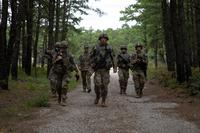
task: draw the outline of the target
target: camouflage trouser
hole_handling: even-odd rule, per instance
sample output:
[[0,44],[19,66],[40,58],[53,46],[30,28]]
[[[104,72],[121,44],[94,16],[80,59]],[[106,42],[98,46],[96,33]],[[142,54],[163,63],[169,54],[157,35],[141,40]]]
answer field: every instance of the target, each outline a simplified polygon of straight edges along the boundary
[[102,100],[105,101],[107,96],[108,90],[108,85],[110,81],[110,77],[109,70],[104,69],[100,69],[96,71],[95,70],[94,81],[95,87],[94,87],[96,95],[96,97],[98,100],[101,96],[102,98]]
[[144,71],[140,70],[136,70],[134,71],[133,72],[133,79],[135,87],[136,92],[138,95],[138,91],[142,90],[140,91],[142,91],[144,87],[145,82],[145,78]]
[[66,75],[51,73],[51,75],[49,75],[49,78],[52,91],[55,93],[57,92],[58,96],[58,102],[61,102],[62,99],[64,102],[67,97],[68,84],[69,80],[68,82],[68,76]]
[[50,80],[50,84],[51,92],[53,95],[56,95],[56,87],[54,82]]
[[90,90],[91,88],[91,81],[90,76],[91,78],[91,72],[89,71],[81,71],[82,83],[84,92],[86,89]]
[[129,75],[129,69],[125,69],[119,68],[118,74],[119,78],[119,82],[121,91],[120,93],[125,93],[127,86]]

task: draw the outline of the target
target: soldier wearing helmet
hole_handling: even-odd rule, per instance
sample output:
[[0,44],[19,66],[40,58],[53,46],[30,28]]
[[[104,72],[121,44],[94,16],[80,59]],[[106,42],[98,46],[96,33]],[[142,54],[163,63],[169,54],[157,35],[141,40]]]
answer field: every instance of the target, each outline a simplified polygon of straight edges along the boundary
[[91,54],[91,65],[93,69],[95,74],[94,77],[94,82],[95,86],[94,89],[96,94],[96,98],[94,103],[97,104],[99,103],[100,98],[102,98],[102,99],[101,103],[102,107],[106,107],[106,101],[108,90],[108,85],[110,81],[109,76],[110,78],[109,71],[112,66],[114,71],[116,74],[117,68],[115,58],[112,47],[106,42],[109,40],[109,39],[107,34],[104,33],[100,35],[98,39],[99,40],[99,44],[98,44],[92,49]]
[[51,82],[55,84],[56,89],[58,96],[58,103],[62,105],[65,105],[67,96],[68,87],[70,76],[72,71],[76,71],[76,75],[78,75],[78,71],[79,72],[77,67],[72,56],[67,52],[68,44],[66,41],[62,41],[59,46],[57,52],[56,56],[54,56],[52,60],[53,64],[53,65],[50,71],[49,78]]
[[87,93],[91,92],[91,80],[90,78],[92,74],[91,70],[90,61],[90,54],[89,47],[88,45],[84,45],[84,53],[79,56],[79,68],[81,72],[82,81],[83,91],[83,92],[87,92],[85,91],[89,92]]
[[146,55],[145,55],[142,50],[143,48],[144,47],[140,44],[136,44],[135,47],[136,53],[132,54],[131,59],[131,69],[133,73],[133,79],[135,87],[136,93],[138,97],[142,97],[143,93],[143,90],[145,82],[145,73],[146,69],[145,71],[147,64],[147,59]]
[[117,57],[118,74],[119,76],[120,92],[120,94],[126,94],[127,85],[129,76],[130,59],[130,55],[127,52],[127,47],[126,45],[122,45],[120,48],[121,50]]
[[[54,49],[50,50],[46,50],[45,53],[46,54],[42,57],[48,58],[46,59],[50,60],[51,63],[52,61],[55,57],[56,57],[59,50],[60,50],[61,42],[56,42],[54,45]],[[53,97],[57,97],[56,91],[56,87],[54,83],[50,80],[50,86]],[[51,70],[49,73],[49,76],[52,72]],[[51,65],[50,69],[52,67]]]

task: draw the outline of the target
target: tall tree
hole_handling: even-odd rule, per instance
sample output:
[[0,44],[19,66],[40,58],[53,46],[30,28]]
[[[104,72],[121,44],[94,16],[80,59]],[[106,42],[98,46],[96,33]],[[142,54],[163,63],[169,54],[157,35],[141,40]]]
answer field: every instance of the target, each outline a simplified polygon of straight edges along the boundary
[[171,24],[170,11],[170,7],[168,2],[166,1],[168,0],[163,0],[162,3],[163,19],[164,36],[164,41],[166,52],[167,65],[168,71],[175,71],[175,49],[173,43],[174,45],[173,40],[173,36]]
[[7,52],[6,51],[7,42],[6,39],[7,24],[8,12],[8,0],[2,0],[2,19],[0,25],[0,88],[4,89],[8,89],[8,82],[7,69],[5,64],[7,64],[6,57]]
[[38,50],[37,52],[38,46],[39,34],[40,30],[40,26],[41,12],[41,1],[39,0],[38,3],[38,7],[37,14],[38,14],[37,18],[36,31],[35,40],[33,52],[34,57],[33,66],[35,70],[35,77],[37,75],[36,72],[37,62],[37,58]]
[[26,74],[30,76],[31,74],[32,58],[32,50],[33,34],[33,0],[28,0],[27,3],[27,11],[26,15],[27,19],[27,40],[26,55],[25,71]]
[[62,23],[62,29],[61,40],[65,40],[66,36],[67,28],[68,24],[67,23],[69,18],[70,10],[70,4],[69,0],[64,0],[63,8]]
[[60,6],[60,0],[57,0],[56,3],[56,22],[55,35],[55,42],[57,42],[59,37],[59,32],[60,24],[59,26],[60,20],[60,9],[61,11]]
[[9,73],[7,73],[9,77],[11,64],[13,52],[13,46],[16,45],[16,41],[17,27],[17,11],[18,13],[17,8],[17,0],[10,0],[11,9],[12,13],[11,21],[10,32],[10,38],[8,43],[7,54],[7,71]]
[[[54,38],[53,34],[54,24],[54,18],[55,4],[55,0],[49,0],[49,14],[48,19],[49,23],[48,28],[48,49],[52,49],[54,44]],[[48,67],[47,72],[48,74],[51,66],[51,62],[49,59],[48,63]]]
[[200,1],[199,0],[195,0],[195,6],[196,4],[195,9],[196,24],[196,32],[197,44],[198,62],[199,68],[200,66]]

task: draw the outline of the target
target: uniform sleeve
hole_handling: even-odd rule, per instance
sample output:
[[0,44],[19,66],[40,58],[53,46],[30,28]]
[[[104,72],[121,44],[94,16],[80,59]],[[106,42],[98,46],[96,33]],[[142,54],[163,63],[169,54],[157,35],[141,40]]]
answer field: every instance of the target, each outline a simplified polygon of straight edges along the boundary
[[71,55],[69,60],[71,65],[71,66],[72,71],[74,71],[78,72],[79,70],[77,66],[73,57]]
[[120,61],[120,55],[118,54],[116,58],[117,66],[121,65],[120,64],[121,59]]
[[143,63],[146,63],[146,65],[148,61],[147,60],[147,55],[145,54],[143,54],[143,60],[142,58]]
[[93,64],[95,64],[95,58],[96,54],[95,56],[96,50],[96,46],[95,46],[91,49],[90,56],[90,62],[91,66]]
[[78,63],[77,63],[80,68],[82,60],[82,55],[80,55],[78,61]]
[[111,47],[111,52],[112,64],[114,69],[117,69],[117,60],[113,49]]

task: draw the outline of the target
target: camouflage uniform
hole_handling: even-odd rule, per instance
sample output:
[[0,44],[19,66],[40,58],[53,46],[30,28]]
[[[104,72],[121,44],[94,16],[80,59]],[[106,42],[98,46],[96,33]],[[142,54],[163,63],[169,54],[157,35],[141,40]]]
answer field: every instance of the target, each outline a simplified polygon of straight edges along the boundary
[[90,64],[90,57],[89,48],[88,46],[84,46],[84,50],[85,48],[84,54],[80,55],[79,60],[79,68],[81,72],[82,82],[83,87],[83,91],[86,92],[86,88],[89,93],[91,90],[91,80],[90,78],[92,74]]
[[[60,48],[61,44],[60,42],[56,42],[54,46],[54,49],[52,50],[46,50],[45,52],[45,56],[43,57],[49,58],[47,59],[51,60],[55,58],[57,54],[57,50]],[[56,85],[54,84],[55,83],[50,80],[50,85],[51,91],[54,97],[56,97]]]
[[66,49],[67,49],[67,42],[65,41],[63,41],[61,42],[60,51],[58,51],[56,56],[54,57],[53,58],[53,65],[50,71],[49,75],[49,79],[55,86],[57,92],[59,96],[58,98],[58,102],[61,103],[61,102],[65,103],[67,93],[68,89],[68,86],[69,80],[71,76],[71,72],[74,71],[78,72],[78,70],[74,61],[73,57],[68,53]]
[[102,106],[104,107],[106,106],[105,103],[107,97],[108,89],[108,85],[110,81],[110,76],[109,71],[112,66],[114,67],[114,71],[116,72],[116,64],[114,60],[115,57],[114,56],[113,51],[111,46],[107,44],[108,36],[105,34],[101,34],[99,37],[100,43],[96,45],[93,49],[91,53],[91,62],[92,68],[93,68],[95,73],[94,77],[94,81],[95,87],[94,87],[96,95],[95,104],[98,104],[100,98],[102,97]]
[[143,93],[143,91],[142,93],[144,87],[145,81],[145,74],[144,72],[146,68],[147,62],[147,58],[145,54],[141,51],[137,50],[138,47],[141,47],[142,50],[142,45],[137,45],[135,46],[136,50],[136,54],[135,52],[131,57],[131,69],[133,73],[133,79],[135,86],[136,94],[140,97],[142,97]]
[[129,72],[130,60],[130,56],[127,52],[127,47],[125,46],[121,46],[121,52],[117,57],[117,65],[119,70],[118,72],[119,78],[120,90],[120,94],[126,94],[127,85],[129,76]]

